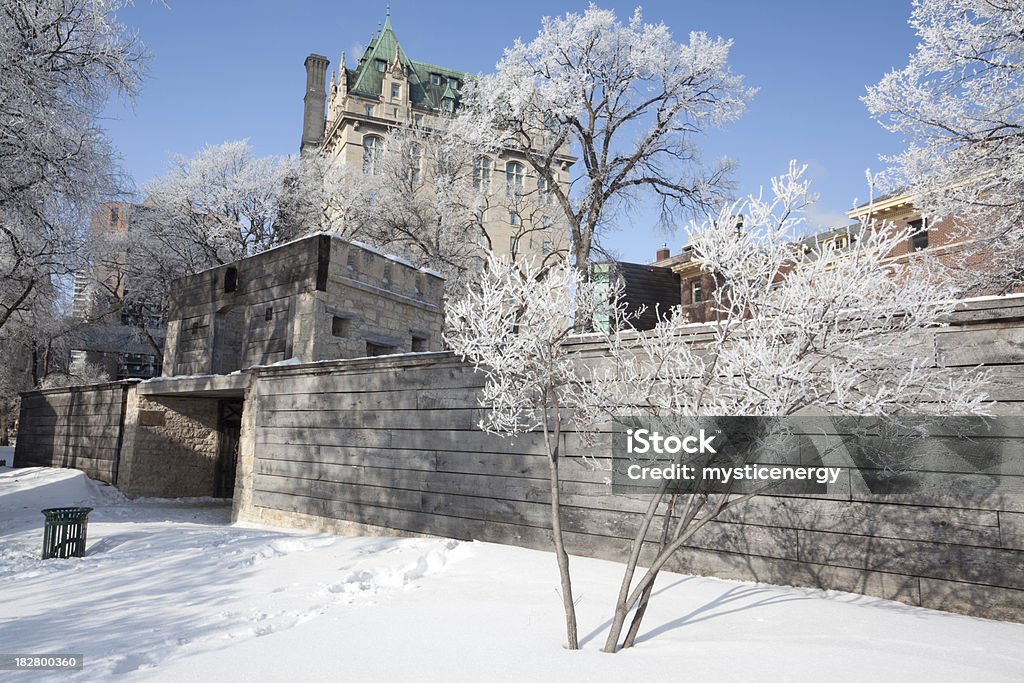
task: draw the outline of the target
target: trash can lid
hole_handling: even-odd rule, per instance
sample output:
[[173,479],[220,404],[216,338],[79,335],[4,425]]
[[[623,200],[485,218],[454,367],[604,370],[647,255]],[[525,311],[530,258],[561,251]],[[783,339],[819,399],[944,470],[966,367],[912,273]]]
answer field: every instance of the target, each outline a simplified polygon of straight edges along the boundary
[[94,509],[90,507],[60,507],[44,509],[41,512],[47,519],[67,517],[67,518],[84,517]]

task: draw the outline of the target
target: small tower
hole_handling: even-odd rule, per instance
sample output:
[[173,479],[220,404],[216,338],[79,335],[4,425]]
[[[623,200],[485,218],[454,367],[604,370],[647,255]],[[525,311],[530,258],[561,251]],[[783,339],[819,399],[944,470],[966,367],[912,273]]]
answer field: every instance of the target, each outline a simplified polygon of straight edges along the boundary
[[304,108],[303,129],[300,152],[303,156],[316,151],[323,144],[325,131],[326,77],[329,61],[327,57],[311,53],[306,59],[304,63],[306,70],[306,92],[304,98]]

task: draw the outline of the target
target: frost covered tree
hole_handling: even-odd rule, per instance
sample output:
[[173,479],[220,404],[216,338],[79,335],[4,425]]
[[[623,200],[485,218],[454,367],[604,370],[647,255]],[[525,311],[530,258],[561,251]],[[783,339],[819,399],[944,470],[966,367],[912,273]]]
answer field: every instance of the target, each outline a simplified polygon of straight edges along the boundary
[[959,223],[963,236],[977,240],[976,251],[985,254],[986,268],[967,268],[968,286],[1005,292],[1024,285],[1024,63],[1024,9],[1014,0],[915,0],[910,22],[920,40],[906,67],[888,73],[862,98],[871,114],[887,129],[901,135],[909,146],[905,152],[888,160],[895,164],[894,186],[911,191],[920,210],[934,219],[951,217]]
[[166,298],[171,280],[255,254],[294,237],[289,224],[281,219],[281,208],[290,187],[284,182],[296,169],[297,161],[286,157],[256,157],[245,139],[205,147],[193,157],[174,156],[169,173],[148,183],[143,189],[148,198],[143,204],[130,206],[127,231],[113,231],[93,237],[87,254],[92,267],[86,271],[97,276],[91,285],[97,300],[107,301],[108,315],[129,320],[159,357],[160,345],[152,333],[166,312]]
[[193,158],[174,156],[169,173],[149,183],[143,188],[147,198],[146,205],[151,207],[148,237],[179,259],[192,264],[198,269],[226,263],[258,253],[292,238],[292,234],[282,229],[280,207],[286,187],[285,182],[297,162],[291,157],[255,157],[246,139],[203,147]]
[[[955,290],[926,260],[904,265],[892,264],[887,255],[910,234],[883,223],[871,224],[841,253],[832,242],[806,248],[799,240],[803,229],[803,211],[813,200],[802,170],[792,163],[788,174],[773,180],[771,198],[751,197],[724,207],[703,224],[690,227],[694,259],[706,271],[717,274],[719,283],[710,296],[718,320],[699,329],[712,339],[699,344],[687,341],[689,321],[679,308],[629,348],[618,338],[609,338],[612,367],[597,370],[590,379],[593,405],[616,412],[628,407],[664,418],[685,420],[697,416],[790,416],[811,408],[839,416],[968,415],[986,412],[986,374],[936,367],[929,349],[912,344],[925,330],[940,325],[953,308]],[[684,494],[668,497],[664,487],[652,497],[632,545],[604,650],[616,652],[630,610],[637,609],[621,644],[629,648],[634,642],[659,571],[698,530],[759,492],[731,495]],[[642,544],[661,513],[661,543],[647,570],[636,580]],[[735,215],[745,216],[743,229],[735,228]]]
[[[506,51],[494,74],[469,85],[460,116],[488,118],[501,138],[500,145],[524,150],[532,170],[554,195],[567,220],[573,262],[584,282],[590,277],[588,268],[599,232],[610,225],[620,209],[649,196],[660,202],[662,219],[668,225],[688,210],[707,210],[725,190],[728,162],[705,168],[700,162],[694,136],[739,117],[753,92],[728,68],[729,41],[694,32],[687,43],[676,42],[665,24],[645,24],[638,8],[627,23],[620,22],[613,11],[591,6],[582,13],[544,19],[539,35],[528,43],[518,41]],[[578,176],[568,187],[559,181],[565,174],[559,152],[567,143],[578,159]]]
[[487,218],[488,212],[516,213],[519,225],[511,227],[511,237],[517,242],[547,227],[541,217],[544,206],[535,193],[507,195],[491,191],[490,177],[482,178],[475,164],[482,154],[498,152],[494,135],[480,120],[444,118],[439,119],[435,125],[399,125],[379,135],[380,146],[366,149],[361,165],[346,164],[343,158],[312,157],[304,160],[304,169],[295,183],[301,198],[295,210],[305,231],[324,230],[369,243],[405,258],[417,266],[435,269],[446,277],[446,290],[452,296],[477,276],[487,251],[493,247],[498,236]]
[[413,125],[396,126],[380,136],[380,147],[365,151],[362,165],[345,164],[343,159],[315,159],[322,181],[322,197],[316,204],[322,212],[317,227],[374,245],[407,259],[418,267],[428,267],[443,273],[451,286],[464,281],[480,262],[487,235],[482,222],[489,198],[473,188],[473,145],[444,125],[434,129]]
[[584,308],[594,301],[593,285],[579,281],[577,272],[562,262],[542,268],[532,262],[518,263],[490,254],[479,281],[448,307],[446,341],[453,350],[487,376],[480,403],[490,408],[480,426],[488,432],[511,436],[538,429],[543,435],[549,470],[552,539],[561,579],[561,596],[565,614],[568,648],[578,649],[579,643],[569,563],[561,525],[560,492],[561,437],[568,421],[565,410],[582,403],[577,355],[568,344],[575,316],[591,314]]
[[[674,309],[649,332],[633,333],[620,320],[591,335],[594,343],[602,339],[608,350],[602,362],[582,358],[568,339],[572,326],[564,311],[575,312],[569,288],[583,287],[576,301],[592,301],[592,289],[575,277],[575,271],[555,271],[547,282],[493,265],[481,287],[453,306],[453,348],[488,374],[481,405],[492,406],[483,427],[506,434],[539,426],[547,435],[571,419],[576,430],[585,433],[603,429],[619,415],[646,415],[683,424],[698,416],[790,416],[811,408],[834,415],[890,416],[904,414],[967,415],[985,413],[985,374],[936,367],[928,349],[912,342],[928,329],[940,325],[952,308],[954,291],[924,258],[909,264],[892,264],[887,255],[909,232],[881,223],[870,225],[841,254],[832,243],[803,248],[803,211],[814,198],[795,164],[787,174],[773,181],[771,198],[753,197],[723,206],[703,223],[690,228],[694,259],[719,280],[710,300],[718,319],[694,329],[681,308]],[[634,643],[659,571],[701,528],[760,492],[731,495],[671,494],[664,487],[652,496],[633,540],[604,649],[610,653]],[[660,522],[660,543],[646,570],[639,569],[642,548]],[[557,514],[557,449],[552,472],[553,529]],[[568,558],[559,557],[564,583],[568,583]],[[609,313],[619,317],[625,306],[612,302]],[[735,215],[744,214],[744,228],[736,229]],[[567,619],[573,616],[565,594]]]
[[139,84],[144,53],[136,35],[117,22],[114,14],[124,4],[113,0],[0,0],[0,145],[0,330],[38,305],[46,305],[52,279],[72,273],[78,266],[88,218],[99,198],[118,192],[120,184],[111,147],[97,121],[98,115],[113,94],[132,96]]

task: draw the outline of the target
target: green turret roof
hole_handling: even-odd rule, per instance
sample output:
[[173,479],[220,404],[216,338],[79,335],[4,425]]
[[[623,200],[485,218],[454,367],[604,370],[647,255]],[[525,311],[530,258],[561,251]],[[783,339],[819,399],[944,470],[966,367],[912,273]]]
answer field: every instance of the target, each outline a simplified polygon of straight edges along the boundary
[[446,97],[457,98],[457,90],[470,76],[463,72],[409,59],[394,33],[388,12],[382,28],[378,34],[374,36],[354,69],[345,69],[349,93],[375,98],[381,95],[384,73],[378,69],[378,62],[383,62],[386,69],[391,65],[397,52],[398,60],[408,71],[409,95],[413,106],[431,109],[440,109],[442,100]]

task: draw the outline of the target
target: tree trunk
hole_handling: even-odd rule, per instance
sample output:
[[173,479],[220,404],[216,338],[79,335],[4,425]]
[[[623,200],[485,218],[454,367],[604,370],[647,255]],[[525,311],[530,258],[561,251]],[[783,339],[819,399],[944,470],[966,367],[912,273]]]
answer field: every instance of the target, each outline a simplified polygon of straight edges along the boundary
[[645,588],[642,594],[635,613],[622,645],[622,649],[630,648],[634,645],[636,636],[647,609],[653,589],[657,574],[655,572],[654,578]]
[[[655,571],[651,582],[644,590],[639,601],[638,606],[622,645],[622,649],[633,647],[638,631],[646,612],[657,576]],[[671,525],[677,501],[677,494],[673,494],[670,498],[667,510],[663,522],[662,535],[659,547],[659,555],[667,547],[671,531]]]
[[603,650],[604,652],[613,653],[617,651],[619,638],[631,607],[629,600],[631,584],[637,568],[642,549],[644,539],[656,514],[657,509],[664,498],[667,482],[663,481],[657,493],[653,495],[640,527],[633,540],[629,557],[627,561],[616,605],[612,623]]
[[560,575],[561,591],[565,615],[568,649],[573,650],[579,649],[578,638],[578,630],[573,595],[568,553],[565,548],[560,518],[560,492],[559,463],[560,419],[558,402],[554,401],[554,429],[551,433],[547,412],[545,410],[544,429],[545,444],[549,459],[550,508],[553,542]]

